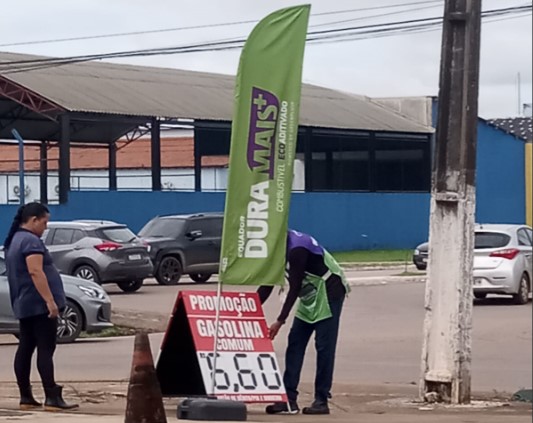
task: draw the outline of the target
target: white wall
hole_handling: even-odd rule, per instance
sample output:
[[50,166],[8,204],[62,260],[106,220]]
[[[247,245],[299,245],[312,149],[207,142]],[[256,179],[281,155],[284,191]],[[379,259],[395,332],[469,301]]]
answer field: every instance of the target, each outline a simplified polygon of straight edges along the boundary
[[[71,172],[71,190],[107,190],[109,186],[108,170],[76,170]],[[149,169],[139,169],[137,170],[117,170],[117,189],[122,190],[151,190],[151,174]],[[162,169],[162,190],[194,190],[194,174],[192,169]],[[0,174],[0,204],[17,204],[19,200],[18,190],[19,184],[19,174]],[[226,190],[227,168],[204,168],[202,172],[202,190]],[[39,174],[34,172],[27,172],[25,176],[26,194],[26,202],[40,199],[40,181]],[[52,204],[58,202],[58,177],[57,172],[48,172],[48,202]]]
[[[73,170],[71,174],[71,190],[107,190],[109,186],[108,170]],[[117,173],[117,189],[122,190],[151,190],[151,173],[149,169],[119,169]],[[194,190],[194,170],[190,168],[177,168],[175,169],[162,169],[162,184],[163,190]],[[227,189],[227,182],[228,168],[202,168],[202,191],[223,191]],[[0,173],[0,204],[17,204],[19,200],[18,192],[19,182],[19,175],[14,173],[6,174]],[[26,202],[40,200],[40,181],[39,174],[35,172],[27,172],[25,176],[26,194]],[[297,158],[294,163],[294,175],[293,190],[302,192],[305,188],[304,165],[302,158]],[[52,204],[58,202],[58,172],[48,172],[48,202]]]

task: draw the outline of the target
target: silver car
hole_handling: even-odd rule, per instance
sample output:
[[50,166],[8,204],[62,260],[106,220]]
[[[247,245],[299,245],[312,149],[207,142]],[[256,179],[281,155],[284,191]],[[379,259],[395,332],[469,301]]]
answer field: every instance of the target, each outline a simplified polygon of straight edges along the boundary
[[[63,343],[73,342],[79,336],[82,331],[91,332],[97,332],[113,326],[111,322],[111,302],[109,296],[100,286],[95,283],[67,275],[61,275],[67,300],[65,309],[61,312],[58,322],[58,342]],[[18,321],[13,314],[10,299],[9,286],[6,274],[6,267],[3,252],[0,252],[0,333],[18,335],[19,329]]]
[[74,276],[101,284],[116,283],[124,292],[134,292],[142,287],[144,279],[152,275],[153,271],[153,266],[148,253],[148,246],[143,242],[124,225],[108,221],[94,221],[82,220],[67,222],[48,222],[48,227],[42,238],[48,249],[55,265],[61,273]]
[[[501,224],[477,224],[475,230],[475,241],[473,271],[474,275],[474,296],[479,299],[485,298],[487,294],[497,294],[512,295],[515,304],[527,304],[532,285],[533,277],[532,261],[533,239],[532,228],[525,225]],[[416,246],[413,256],[413,261],[420,270],[426,269],[428,259],[428,242]]]
[[533,233],[529,226],[519,225],[507,225],[487,224],[477,226],[475,231],[474,282],[474,294],[476,298],[485,298],[488,293],[512,295],[515,304],[526,304],[529,298],[533,273],[532,264]]

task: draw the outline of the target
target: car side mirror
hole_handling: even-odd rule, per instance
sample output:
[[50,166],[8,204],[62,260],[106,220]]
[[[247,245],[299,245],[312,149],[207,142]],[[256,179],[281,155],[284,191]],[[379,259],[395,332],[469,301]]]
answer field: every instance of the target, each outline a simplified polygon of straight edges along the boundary
[[203,234],[201,230],[195,230],[188,232],[186,235],[190,240],[194,240],[199,238],[202,237]]

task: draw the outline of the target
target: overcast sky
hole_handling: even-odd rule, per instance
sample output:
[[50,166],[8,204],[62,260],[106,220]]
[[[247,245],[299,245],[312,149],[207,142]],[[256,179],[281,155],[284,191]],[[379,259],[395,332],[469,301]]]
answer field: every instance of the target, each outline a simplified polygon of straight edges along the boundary
[[[0,50],[55,56],[67,56],[159,47],[168,47],[229,38],[246,38],[254,26],[250,23],[127,36],[42,44],[12,45],[16,43],[127,32],[258,21],[274,10],[302,2],[289,0],[59,0],[17,0],[4,7],[0,19]],[[321,44],[308,44],[306,48],[303,78],[306,82],[373,97],[437,95],[441,37],[440,30],[426,33]],[[518,112],[517,76],[520,72],[522,103],[531,102],[532,84],[532,20],[530,15],[483,24],[481,62],[480,115],[486,118],[516,116]],[[314,0],[312,4],[310,30],[363,25],[438,16],[443,12],[443,1],[405,0]],[[238,51],[208,52],[149,57],[123,60],[130,63],[232,74],[236,73],[239,55]],[[531,4],[531,0],[484,0],[483,10]],[[327,14],[323,13],[404,4],[400,7]],[[417,1],[419,5],[405,5]]]

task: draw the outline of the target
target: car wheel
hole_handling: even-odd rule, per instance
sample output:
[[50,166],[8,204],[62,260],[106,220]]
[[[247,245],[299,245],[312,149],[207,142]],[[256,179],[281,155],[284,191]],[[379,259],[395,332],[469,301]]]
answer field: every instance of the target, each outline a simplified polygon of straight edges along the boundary
[[427,269],[427,265],[423,265],[417,264],[415,263],[416,268],[421,271],[425,270]]
[[518,305],[522,305],[527,303],[529,299],[529,296],[530,286],[528,277],[526,273],[523,273],[521,279],[520,278],[519,288],[517,294],[513,294],[513,299],[514,303]]
[[57,338],[57,343],[70,343],[77,339],[82,330],[83,324],[83,315],[79,306],[68,299],[65,307],[58,317]]
[[98,274],[94,269],[94,268],[88,265],[82,265],[78,267],[73,271],[73,276],[75,276],[79,278],[91,281],[96,283],[100,283],[100,282]]
[[141,279],[138,280],[127,281],[123,281],[117,283],[117,284],[120,289],[125,292],[134,292],[138,290],[142,287],[144,281]]
[[202,283],[206,282],[211,278],[212,274],[206,273],[193,273],[189,274],[189,276],[193,281],[198,283]]
[[487,295],[487,293],[479,292],[474,292],[474,297],[477,299],[485,299]]
[[178,283],[182,275],[183,271],[182,266],[180,261],[177,257],[171,256],[167,256],[162,259],[157,270],[156,275],[156,279],[159,284],[166,285],[174,285]]

